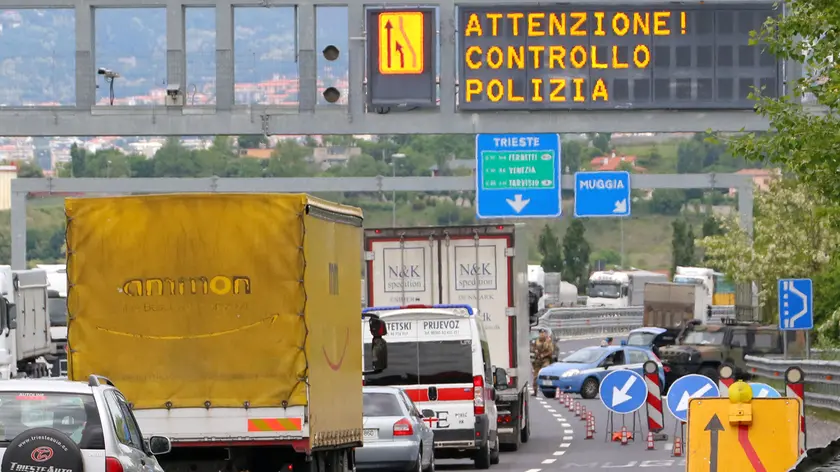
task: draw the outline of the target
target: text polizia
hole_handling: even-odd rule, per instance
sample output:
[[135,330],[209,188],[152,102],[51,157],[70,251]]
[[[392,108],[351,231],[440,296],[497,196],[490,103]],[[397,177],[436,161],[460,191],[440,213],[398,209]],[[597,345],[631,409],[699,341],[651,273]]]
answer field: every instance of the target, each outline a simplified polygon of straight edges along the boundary
[[[651,65],[652,55],[649,37],[656,36],[684,35],[687,31],[687,13],[663,10],[630,12],[580,11],[558,12],[544,11],[470,12],[464,16],[463,33],[464,101],[551,103],[598,101],[609,101],[608,82],[598,76],[598,70],[646,69]],[[610,46],[608,38],[638,37],[638,42],[624,40]],[[525,74],[512,74],[518,71],[540,71],[524,81]],[[606,37],[596,44],[590,44],[589,38]],[[469,71],[484,71],[481,78],[475,76]],[[487,78],[487,71],[499,73],[495,77]],[[499,38],[494,43],[488,38]]]

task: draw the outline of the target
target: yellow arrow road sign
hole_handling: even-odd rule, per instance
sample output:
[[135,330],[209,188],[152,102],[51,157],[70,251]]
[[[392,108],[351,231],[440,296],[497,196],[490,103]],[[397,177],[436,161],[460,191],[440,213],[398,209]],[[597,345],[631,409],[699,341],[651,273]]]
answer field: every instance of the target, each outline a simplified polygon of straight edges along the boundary
[[799,400],[790,398],[757,398],[748,403],[751,407],[752,421],[747,423],[730,422],[730,415],[735,404],[728,398],[695,398],[690,401],[688,413],[687,462],[687,472],[786,472],[797,462],[799,451]]
[[379,51],[378,58],[379,70],[381,74],[392,74],[396,75],[419,74],[424,73],[425,53],[425,32],[424,11],[381,11],[378,18]]

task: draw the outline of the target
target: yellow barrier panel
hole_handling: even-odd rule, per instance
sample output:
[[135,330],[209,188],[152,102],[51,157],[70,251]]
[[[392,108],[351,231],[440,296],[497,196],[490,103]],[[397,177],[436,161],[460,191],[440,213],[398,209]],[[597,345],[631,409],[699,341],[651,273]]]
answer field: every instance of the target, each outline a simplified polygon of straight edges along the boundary
[[734,383],[729,389],[729,398],[695,398],[690,401],[688,413],[688,439],[687,472],[785,472],[798,461],[799,443],[799,400],[790,398],[762,398],[753,400],[749,385],[740,381]]

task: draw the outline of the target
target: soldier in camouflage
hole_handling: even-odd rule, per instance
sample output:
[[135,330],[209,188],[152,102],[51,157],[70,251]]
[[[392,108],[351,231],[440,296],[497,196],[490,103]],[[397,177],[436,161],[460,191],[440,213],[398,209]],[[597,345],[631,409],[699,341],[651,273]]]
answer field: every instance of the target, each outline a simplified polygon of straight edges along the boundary
[[538,374],[541,369],[551,364],[552,359],[554,352],[554,346],[552,340],[549,338],[547,329],[541,329],[538,338],[534,343],[532,348],[533,354],[532,368],[533,370],[533,396],[537,396],[538,388]]

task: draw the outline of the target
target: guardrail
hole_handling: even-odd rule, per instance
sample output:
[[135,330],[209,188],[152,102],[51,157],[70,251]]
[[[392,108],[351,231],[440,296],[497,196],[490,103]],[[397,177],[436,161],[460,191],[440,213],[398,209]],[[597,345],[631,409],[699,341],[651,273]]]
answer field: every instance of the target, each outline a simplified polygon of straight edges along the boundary
[[752,375],[765,378],[784,381],[784,373],[789,367],[796,366],[803,370],[805,377],[805,391],[806,405],[826,408],[840,412],[840,361],[820,360],[786,359],[749,356],[745,357],[749,371]]
[[[561,339],[575,339],[605,336],[622,336],[632,330],[643,326],[643,307],[615,308],[594,308],[574,307],[572,308],[555,308],[547,310],[538,320],[537,325],[549,328]],[[726,317],[734,317],[734,306],[715,306],[712,310],[712,317],[708,322],[712,324],[720,324],[722,319]]]

